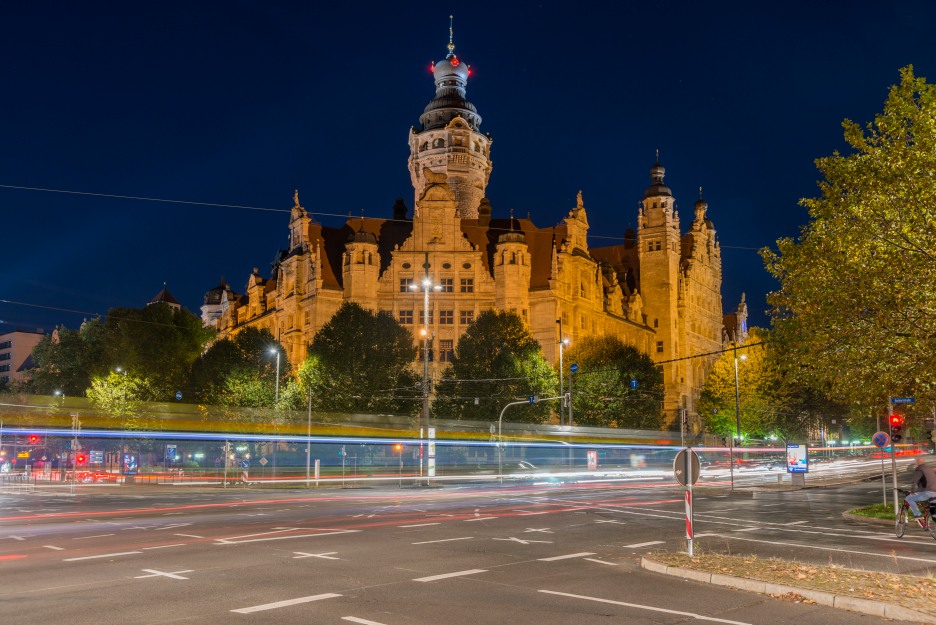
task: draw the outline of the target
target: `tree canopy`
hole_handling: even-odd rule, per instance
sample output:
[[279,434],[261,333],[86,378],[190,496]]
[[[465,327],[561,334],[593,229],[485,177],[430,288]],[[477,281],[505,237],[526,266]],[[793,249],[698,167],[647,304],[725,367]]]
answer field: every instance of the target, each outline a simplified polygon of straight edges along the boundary
[[284,388],[290,369],[282,347],[268,330],[248,327],[232,336],[215,342],[193,365],[189,388],[193,396],[201,403],[257,408],[274,406],[277,368],[275,351],[280,354],[280,383]]
[[825,384],[836,397],[864,405],[883,405],[889,396],[913,396],[932,405],[936,396],[936,89],[906,67],[900,71],[901,83],[891,88],[882,113],[865,127],[848,120],[843,123],[845,139],[851,149],[849,154],[834,153],[815,162],[821,175],[820,196],[801,200],[811,219],[797,239],[779,239],[777,252],[762,251],[768,269],[780,282],[781,288],[767,297],[773,309],[773,344],[788,361],[798,364],[798,378],[820,388]]
[[[558,383],[555,372],[542,355],[540,345],[532,335],[521,317],[512,312],[484,311],[479,316],[458,341],[454,358],[443,374],[436,391],[433,412],[440,418],[489,421],[497,419],[505,404],[532,396],[557,396]],[[546,421],[552,411],[558,409],[558,402],[552,405],[543,402],[527,406],[519,406],[510,413],[509,421],[540,423]]]
[[346,302],[315,336],[309,348],[309,357],[298,369],[297,378],[290,383],[285,402],[294,408],[303,407],[311,389],[312,409],[318,411],[353,412],[380,412],[412,415],[418,411],[421,396],[420,379],[413,369],[416,352],[412,335],[389,314],[371,312],[355,303]]
[[[659,430],[663,423],[662,403],[664,390],[662,373],[649,356],[614,335],[584,337],[566,351],[565,366],[573,362],[579,365],[579,373],[575,374],[573,385],[573,420],[577,425]],[[637,389],[631,389],[631,380],[637,380]]]

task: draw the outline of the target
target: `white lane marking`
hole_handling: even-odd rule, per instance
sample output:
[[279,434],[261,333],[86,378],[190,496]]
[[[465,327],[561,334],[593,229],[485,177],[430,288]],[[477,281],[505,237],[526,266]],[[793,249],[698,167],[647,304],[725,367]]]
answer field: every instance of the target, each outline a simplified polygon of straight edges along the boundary
[[473,539],[473,537],[462,537],[458,538],[443,539],[430,541],[415,542],[410,544],[416,545],[436,543],[466,540]]
[[49,545],[45,545],[42,547],[47,548],[54,550],[63,550],[65,549],[60,547]]
[[753,625],[749,623],[705,616],[694,613],[681,611],[671,610],[657,607],[611,600],[548,590],[539,590],[539,592],[549,594],[610,604],[682,616],[700,620],[729,624],[730,625]]
[[808,522],[809,521],[804,520],[801,520],[797,521],[786,523],[781,524],[781,525],[790,526],[804,524]]
[[733,529],[731,531],[736,533],[757,531],[765,529],[766,528],[760,527],[745,527],[747,528]]
[[402,525],[396,526],[399,528],[405,528],[420,527],[438,525],[442,524],[438,522],[435,522],[431,523],[412,524],[408,525]]
[[785,503],[773,503],[771,504],[760,504],[761,507],[768,507],[781,506],[788,505]]
[[151,569],[141,569],[145,572],[150,573],[150,575],[136,576],[135,579],[140,579],[163,576],[164,577],[168,577],[173,579],[188,580],[189,578],[179,575],[182,573],[189,573],[194,571],[192,570],[185,570],[173,572],[163,572]]
[[256,538],[245,540],[223,539],[216,539],[215,545],[239,544],[268,541],[292,539],[324,536],[359,532],[362,530],[335,530],[312,534],[302,534],[283,536],[270,536],[263,538]]
[[501,517],[478,517],[476,518],[466,519],[463,521],[467,522],[480,521],[497,519]]
[[178,544],[160,545],[162,546],[147,547],[141,548],[144,550],[150,550],[175,547],[181,546],[185,546],[185,543],[176,543]]
[[488,570],[472,569],[463,571],[426,577],[413,579],[412,581],[423,582],[428,582],[460,576],[471,575],[486,572]]
[[616,565],[618,564],[614,563],[600,560],[591,558],[584,558],[584,560],[597,563],[614,566],[618,566]]
[[899,556],[892,553],[887,554],[881,553],[866,552],[846,549],[804,544],[752,539],[730,536],[723,536],[726,538],[743,541],[769,544],[773,545],[815,549],[838,552],[887,558],[931,563],[936,563],[935,559],[918,558],[906,556]]
[[101,537],[106,537],[113,536],[116,534],[110,533],[107,534],[77,537],[72,538],[72,540],[78,540],[91,539]]
[[340,558],[332,557],[336,552],[329,552],[318,554],[312,554],[301,552],[293,552],[296,554],[293,559],[297,559],[309,557],[313,557],[332,560],[340,560]]
[[340,597],[343,595],[331,593],[325,593],[311,596],[265,604],[244,608],[231,610],[231,612],[245,614],[284,607],[331,598]]
[[571,554],[546,558],[542,558],[538,561],[554,561],[566,559],[577,558],[588,556],[597,555],[592,552],[583,552],[581,553]]
[[654,545],[660,544],[664,544],[666,541],[652,541],[648,542],[640,543],[628,545],[623,545],[622,548],[628,548],[632,549],[641,548]]
[[[26,539],[27,538],[21,536],[15,535],[9,535],[1,538],[10,538],[19,541],[25,541]],[[113,535],[111,534],[110,534],[108,535]]]
[[157,528],[156,531],[167,530],[165,529],[170,529],[192,525],[194,523],[188,522],[184,523],[170,524],[160,528]]
[[545,533],[555,533],[548,528],[527,528],[523,531],[526,533],[536,532]]
[[699,533],[701,534],[696,534],[695,533],[694,538],[699,538],[716,536],[720,536],[720,534],[714,533]]
[[77,561],[103,558],[112,557],[142,553],[142,551],[131,551],[127,552],[120,552],[114,553],[80,557],[64,559],[62,560],[65,562]]
[[205,537],[197,535],[181,534],[177,534],[179,533],[175,534],[174,535],[182,537],[188,537],[201,539]]
[[373,621],[368,620],[350,616],[345,616],[347,617],[342,617],[342,620],[350,621],[351,622],[358,623],[362,625],[384,625],[384,624]]
[[551,545],[552,541],[533,540],[525,539],[521,539],[514,537],[508,538],[495,538],[492,540],[507,541],[511,541],[519,543],[525,545],[532,543],[547,543]]
[[[737,508],[728,508],[724,509],[705,510],[704,513],[708,514],[721,513],[727,512],[730,511],[735,511],[740,510]],[[700,511],[701,514],[704,511]]]
[[519,515],[520,516],[528,516],[539,515],[548,514],[551,512],[549,511],[541,511],[539,512],[526,512]]
[[598,523],[602,523],[621,524],[626,524],[625,522],[617,520],[597,520],[594,522]]

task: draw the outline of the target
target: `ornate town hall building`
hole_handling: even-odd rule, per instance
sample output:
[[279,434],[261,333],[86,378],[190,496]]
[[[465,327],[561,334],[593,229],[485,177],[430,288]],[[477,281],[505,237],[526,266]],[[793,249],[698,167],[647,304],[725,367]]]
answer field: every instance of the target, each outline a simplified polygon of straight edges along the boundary
[[[581,192],[560,225],[540,228],[529,219],[495,218],[485,192],[492,169],[491,136],[481,133],[481,115],[465,97],[469,69],[456,55],[450,39],[446,58],[434,65],[435,97],[429,102],[409,136],[410,155],[408,165],[416,197],[412,216],[398,199],[391,219],[351,218],[340,228],[322,226],[300,203],[297,191],[289,222],[290,246],[278,253],[269,279],[254,269],[244,294],[236,294],[224,282],[206,294],[201,316],[224,337],[248,326],[266,328],[279,338],[294,366],[304,360],[308,343],[345,300],[376,311],[386,311],[417,336],[425,325],[423,293],[410,287],[427,277],[440,288],[429,297],[428,329],[433,339],[433,373],[437,375],[451,358],[459,338],[482,311],[490,309],[514,311],[524,319],[550,361],[558,360],[559,330],[572,341],[590,334],[616,334],[664,364],[665,409],[671,421],[682,407],[694,418],[698,394],[714,357],[685,358],[720,350],[726,333],[722,316],[720,250],[704,199],[697,200],[688,233],[682,234],[674,197],[664,182],[665,168],[655,163],[639,211],[637,232],[628,231],[619,245],[590,249],[587,239],[590,225]],[[742,304],[731,321],[740,325],[746,314]]]

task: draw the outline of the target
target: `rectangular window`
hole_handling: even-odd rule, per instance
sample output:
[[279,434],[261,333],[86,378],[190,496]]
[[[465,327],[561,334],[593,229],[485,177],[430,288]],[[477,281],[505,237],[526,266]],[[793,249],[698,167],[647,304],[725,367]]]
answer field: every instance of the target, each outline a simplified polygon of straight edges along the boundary
[[403,325],[413,325],[413,310],[399,310],[399,323]]
[[664,351],[664,345],[663,341],[658,341],[656,344],[656,349],[657,353],[663,353]]
[[454,278],[443,278],[440,280],[441,286],[441,292],[450,293],[454,291]]
[[0,343],[0,349],[8,349],[12,347],[12,341],[7,341]]
[[658,328],[659,326],[659,320],[656,318],[654,318],[653,325],[654,328]]
[[10,360],[12,355],[8,352],[5,353],[0,353],[0,360]]
[[459,323],[462,325],[471,325],[474,321],[474,310],[461,310],[460,312]]
[[0,366],[0,372],[3,372],[10,371],[11,365],[7,364]]
[[[425,318],[425,311],[420,309],[419,314],[419,325],[426,325]],[[431,309],[429,312],[429,317],[428,324],[432,325],[433,321],[433,312]]]
[[454,325],[454,310],[440,310],[439,325]]
[[401,278],[399,282],[399,292],[411,292],[410,286],[414,283],[414,278]]
[[454,355],[454,351],[453,340],[439,340],[439,356],[440,362],[452,362]]
[[460,281],[460,292],[465,293],[473,293],[474,289],[473,288],[473,278],[462,278]]

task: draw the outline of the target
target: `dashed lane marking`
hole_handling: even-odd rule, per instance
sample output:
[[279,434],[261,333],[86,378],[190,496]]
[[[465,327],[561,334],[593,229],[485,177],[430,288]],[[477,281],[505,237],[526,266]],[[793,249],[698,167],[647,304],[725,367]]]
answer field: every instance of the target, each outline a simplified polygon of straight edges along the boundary
[[45,545],[42,547],[54,550],[63,550],[65,549],[60,547],[49,545]]
[[343,621],[344,620],[356,623],[363,625],[385,625],[377,622],[350,616],[341,617]]
[[615,563],[605,561],[597,559],[589,558],[584,558],[584,560],[597,563],[614,566],[618,565]]
[[[250,538],[250,536],[260,536],[258,535],[249,535],[229,538],[227,539],[216,539],[214,544],[219,545],[238,544],[258,542],[280,540],[315,537],[353,533],[361,532],[361,530],[326,530],[317,533],[309,534],[300,534],[280,536],[268,536],[260,538]],[[243,538],[247,538],[247,540],[240,540]],[[269,534],[274,532],[263,533]]]
[[423,582],[430,582],[455,577],[470,575],[486,572],[488,570],[474,569],[457,572],[413,579],[412,581]]
[[172,535],[183,537],[188,537],[200,539],[205,538],[202,536],[196,535],[182,534],[177,533]]
[[88,536],[76,537],[72,538],[72,540],[80,540],[97,538],[102,537],[106,537],[113,536],[116,534],[110,533],[106,534]]
[[396,526],[399,528],[407,528],[420,527],[438,525],[442,524],[438,522],[437,522],[434,522],[430,523],[413,524],[407,525],[402,525]]
[[448,542],[453,541],[457,541],[473,539],[473,537],[462,537],[458,538],[454,538],[437,540],[429,541],[415,542],[410,544],[419,545],[426,544]]
[[178,544],[161,545],[159,546],[147,547],[141,548],[144,550],[150,550],[168,548],[181,546],[185,546],[185,543],[176,543]]
[[305,603],[343,596],[339,594],[329,593],[316,595],[310,596],[276,602],[249,607],[231,610],[231,612],[244,614],[280,608]]
[[623,548],[634,549],[646,547],[660,544],[664,544],[665,541],[649,541],[651,542],[637,543],[638,544],[624,545],[622,546]]
[[669,614],[693,618],[693,619],[727,624],[732,625],[753,625],[745,622],[709,617],[689,612],[673,610],[652,606],[623,602],[600,598],[541,589],[539,592],[554,595],[603,603]]
[[98,559],[112,557],[122,556],[126,555],[139,554],[143,551],[129,551],[127,552],[121,552],[88,556],[63,559],[64,562],[80,561],[85,560]]
[[463,521],[467,522],[480,521],[497,519],[501,517],[475,517],[477,518],[466,519]]
[[519,543],[525,545],[532,543],[542,543],[551,544],[553,541],[532,540],[526,539],[526,540],[513,537],[508,538],[495,538],[492,540],[506,541],[510,541]]
[[578,558],[582,558],[586,556],[591,556],[596,554],[592,552],[581,552],[583,553],[578,553],[539,559],[539,561],[556,561],[565,559]]
[[523,531],[526,533],[536,532],[543,533],[554,533],[551,529],[547,528],[527,528]]

